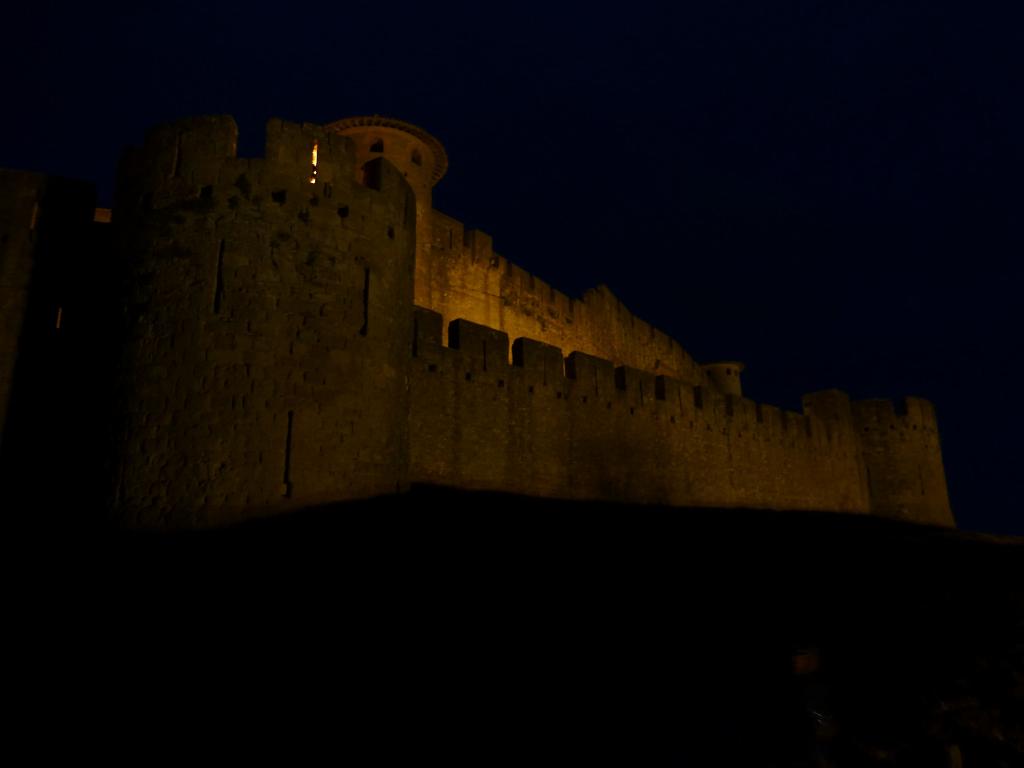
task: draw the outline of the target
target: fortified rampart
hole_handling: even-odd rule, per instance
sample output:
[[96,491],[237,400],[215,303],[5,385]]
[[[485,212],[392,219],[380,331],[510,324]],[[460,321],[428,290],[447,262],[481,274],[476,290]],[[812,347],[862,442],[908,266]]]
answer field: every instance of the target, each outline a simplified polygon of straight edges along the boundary
[[[742,398],[573,352],[564,361],[560,349],[524,338],[512,344],[512,364],[508,364],[508,335],[459,319],[450,325],[448,346],[443,346],[439,314],[417,309],[411,409],[411,477],[413,481],[568,498],[611,499],[682,506],[762,507],[868,512],[871,508],[859,443],[850,415],[849,399],[841,392],[826,392],[807,396],[804,414],[787,412]],[[820,401],[839,405],[820,416],[811,405]]]
[[[154,130],[121,163],[112,223],[91,225],[92,247],[101,250],[110,312],[75,315],[82,332],[56,324],[84,360],[97,339],[115,338],[112,348],[106,404],[71,399],[79,410],[100,411],[107,438],[93,441],[105,458],[105,503],[126,525],[182,527],[218,524],[301,506],[392,493],[420,483],[546,496],[699,506],[874,512],[951,525],[934,412],[926,401],[911,398],[898,410],[888,401],[855,403],[837,389],[806,395],[801,415],[742,398],[738,362],[699,366],[675,341],[632,315],[603,287],[572,300],[494,253],[490,238],[422,204],[446,163],[440,144],[419,129],[411,134],[400,121],[357,118],[326,127],[270,121],[264,158],[237,158],[235,123],[226,116],[183,120]],[[44,253],[29,239],[4,232],[2,307],[31,325],[38,322],[19,309],[39,288],[25,278]],[[0,223],[15,232],[29,231],[41,176],[0,176]],[[38,373],[38,366],[9,351],[19,346],[5,321],[0,396]],[[4,455],[18,450],[24,435],[4,428]],[[117,318],[115,331],[89,321],[101,316]],[[48,403],[37,398],[23,410],[45,411]]]

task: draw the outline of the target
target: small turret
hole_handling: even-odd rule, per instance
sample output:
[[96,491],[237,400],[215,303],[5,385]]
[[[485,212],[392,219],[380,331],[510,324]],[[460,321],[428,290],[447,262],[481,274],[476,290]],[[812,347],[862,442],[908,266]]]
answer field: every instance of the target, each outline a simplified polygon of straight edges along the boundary
[[381,157],[385,158],[401,172],[411,187],[416,198],[416,253],[418,260],[430,243],[430,224],[432,208],[432,188],[445,174],[448,164],[447,155],[441,142],[423,129],[401,120],[374,115],[344,118],[324,126],[329,130],[351,138],[355,143],[357,172],[361,173],[366,164]]
[[[426,305],[425,298],[429,293],[426,252],[430,248],[432,212],[434,208],[432,190],[447,170],[447,155],[441,142],[419,127],[405,121],[373,115],[341,119],[324,127],[355,141],[355,165],[357,173],[362,174],[368,163],[383,157],[405,176],[416,197],[416,301]],[[366,179],[359,177],[359,181],[365,183]]]
[[701,366],[716,387],[722,392],[740,397],[742,393],[740,375],[744,368],[744,363],[732,361],[705,364]]
[[419,127],[400,120],[378,116],[361,116],[342,119],[324,126],[329,130],[350,137],[355,141],[357,163],[360,167],[367,162],[383,156],[399,169],[417,194],[424,193],[429,195],[432,188],[444,175],[447,169],[447,155],[440,141]]

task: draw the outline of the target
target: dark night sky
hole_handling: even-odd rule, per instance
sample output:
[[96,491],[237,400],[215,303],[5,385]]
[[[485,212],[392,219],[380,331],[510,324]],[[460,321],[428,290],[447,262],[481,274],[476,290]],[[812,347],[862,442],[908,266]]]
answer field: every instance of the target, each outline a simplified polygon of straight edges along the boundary
[[948,0],[766,3],[762,0],[596,4],[276,3],[255,0],[230,7],[185,2],[113,10],[88,4],[65,8],[38,3],[3,16],[9,26],[0,55],[8,94],[0,123],[0,165],[92,179],[109,203],[117,154],[154,123],[194,114],[231,113],[241,126],[241,154],[261,153],[263,123],[271,116],[318,123],[365,112],[392,115],[420,124],[443,141],[450,155],[450,173],[435,190],[435,207],[493,235],[497,251],[573,296],[604,282],[636,313],[675,336],[698,360],[726,358],[746,361],[745,393],[758,400],[798,409],[800,393],[836,386],[859,398],[920,394],[936,403],[954,512],[962,528],[1024,534],[1022,471],[1024,416],[1015,391],[1021,377],[1020,309],[1024,151],[1024,6]]

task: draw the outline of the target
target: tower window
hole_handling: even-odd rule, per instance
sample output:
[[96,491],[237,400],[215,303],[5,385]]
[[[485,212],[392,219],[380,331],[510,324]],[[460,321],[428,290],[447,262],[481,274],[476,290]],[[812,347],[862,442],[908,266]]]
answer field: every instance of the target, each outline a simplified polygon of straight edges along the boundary
[[418,149],[413,149],[411,157],[411,161],[414,165],[421,166],[422,164],[422,156]]
[[316,183],[318,160],[318,142],[313,142],[312,153],[310,183],[314,184]]
[[384,150],[384,144],[382,139],[378,139],[370,145],[370,152],[382,153]]

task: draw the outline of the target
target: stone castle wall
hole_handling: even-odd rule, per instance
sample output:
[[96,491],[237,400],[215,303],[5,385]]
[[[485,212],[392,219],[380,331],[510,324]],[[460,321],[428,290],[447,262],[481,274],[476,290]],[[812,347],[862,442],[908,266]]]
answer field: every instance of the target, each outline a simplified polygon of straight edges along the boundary
[[[808,396],[802,415],[651,374],[574,351],[564,361],[560,349],[529,339],[516,339],[509,364],[507,334],[461,320],[451,323],[448,347],[442,343],[442,318],[435,312],[417,309],[410,436],[412,481],[566,498],[605,499],[686,506],[755,507],[871,512],[860,445],[850,414],[850,400],[841,392],[824,392]],[[816,402],[845,404],[845,414],[812,407]]]
[[[270,121],[264,158],[237,158],[237,129],[230,117],[206,117],[160,126],[123,159],[111,224],[91,225],[88,194],[52,195],[56,236],[38,245],[42,190],[61,186],[30,174],[0,174],[0,313],[0,408],[13,390],[38,391],[33,407],[52,418],[3,433],[5,456],[26,454],[52,480],[44,451],[103,452],[105,464],[74,461],[81,477],[65,473],[71,489],[102,473],[104,502],[124,525],[148,527],[204,527],[299,507],[402,491],[414,482],[546,496],[679,505],[874,512],[926,522],[952,524],[934,414],[926,400],[852,402],[834,389],[805,396],[801,415],[724,393],[676,342],[632,315],[604,288],[573,301],[494,253],[490,238],[434,211],[427,254],[417,262],[416,196],[401,170],[382,157],[361,160],[352,139],[319,126]],[[73,308],[56,345],[50,343],[53,307]],[[60,364],[12,365],[33,349]],[[43,341],[27,346],[21,323]],[[70,427],[72,411],[96,413]],[[110,353],[95,353],[109,336]],[[38,451],[24,453],[32,435]]]
[[896,404],[887,400],[868,400],[855,403],[853,411],[855,425],[861,440],[870,492],[875,502],[873,511],[886,516],[950,526],[953,521],[949,501],[936,420],[933,405],[925,399],[909,397]]

